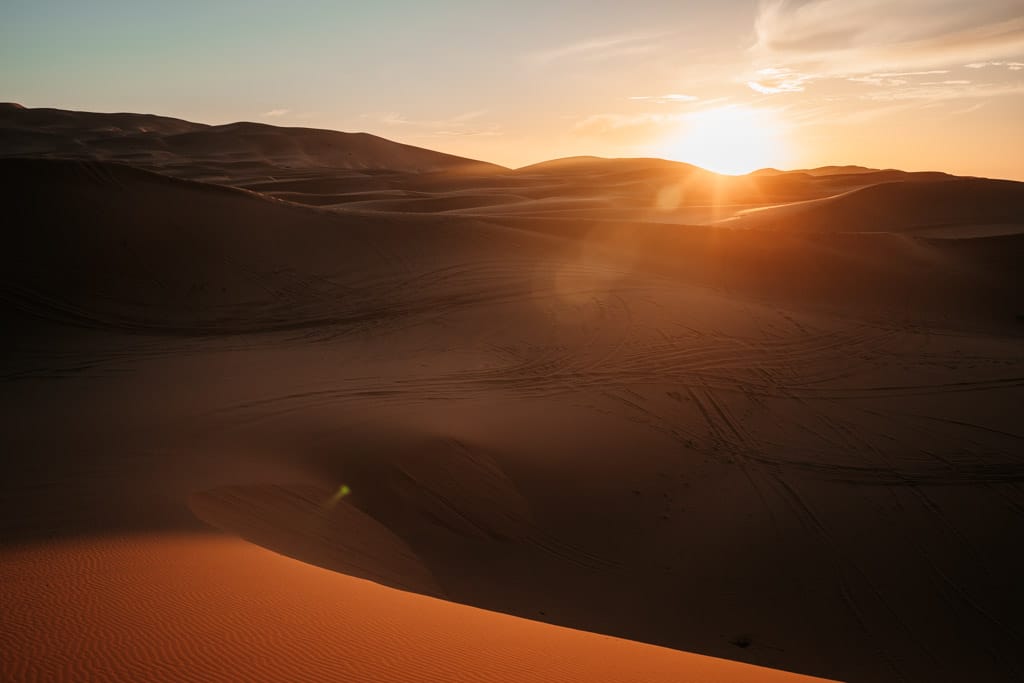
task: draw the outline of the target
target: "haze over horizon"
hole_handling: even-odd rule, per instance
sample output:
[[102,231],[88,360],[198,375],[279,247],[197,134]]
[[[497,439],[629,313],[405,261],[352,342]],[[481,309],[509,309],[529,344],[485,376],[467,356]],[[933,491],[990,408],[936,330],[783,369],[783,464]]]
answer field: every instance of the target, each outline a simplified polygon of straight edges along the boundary
[[491,7],[455,1],[429,7],[407,2],[380,3],[372,7],[319,2],[223,2],[212,8],[191,0],[173,5],[103,1],[90,4],[10,2],[5,9],[0,50],[0,99],[34,107],[151,113],[215,124],[246,120],[273,124],[368,132],[397,141],[513,167],[570,155],[653,156],[684,161],[724,173],[743,173],[763,167],[796,168],[845,163],[1024,180],[1024,142],[1019,122],[1024,111],[1024,18],[1016,1],[988,0],[967,5],[946,0],[817,0],[783,1],[728,0],[710,5],[647,2],[630,4],[574,2]]

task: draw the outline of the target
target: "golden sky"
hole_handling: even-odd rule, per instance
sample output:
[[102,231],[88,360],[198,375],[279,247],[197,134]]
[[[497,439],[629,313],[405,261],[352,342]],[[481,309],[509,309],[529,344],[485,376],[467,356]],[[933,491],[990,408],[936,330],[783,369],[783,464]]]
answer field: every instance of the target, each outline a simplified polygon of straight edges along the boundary
[[465,1],[348,3],[323,0],[182,2],[99,0],[93,2],[9,0],[0,9],[0,98],[30,106],[157,113],[212,123],[241,120],[369,132],[400,141],[513,166],[576,154],[668,157],[735,174],[766,166],[793,168],[846,163],[1024,179],[1024,6],[1020,0],[849,0],[583,1],[498,3]]

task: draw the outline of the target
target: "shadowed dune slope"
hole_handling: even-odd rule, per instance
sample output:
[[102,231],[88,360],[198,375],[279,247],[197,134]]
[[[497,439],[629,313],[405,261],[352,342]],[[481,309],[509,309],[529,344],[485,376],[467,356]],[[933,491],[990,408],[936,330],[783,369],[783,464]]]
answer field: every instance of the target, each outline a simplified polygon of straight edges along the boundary
[[[689,165],[653,159],[566,159],[510,170],[362,135],[241,123],[217,126],[137,114],[97,114],[1,105],[0,155],[50,158],[0,160],[0,203],[5,208],[0,406],[8,420],[0,437],[3,612],[4,675],[52,677],[115,670],[130,678],[279,678],[285,674],[389,680],[445,678],[627,680],[777,676],[475,611],[452,603],[768,666],[854,681],[1019,680],[1024,672],[1019,533],[1024,475],[1018,407],[1024,399],[1021,315],[1024,287],[1021,183],[844,167],[725,178]],[[308,563],[422,595],[388,592],[212,535],[213,528]]]
[[[431,297],[440,296],[450,303],[505,294],[500,288],[406,290],[400,286],[404,274],[424,274],[471,257],[483,242],[488,249],[514,238],[506,228],[480,226],[481,236],[466,234],[477,222],[465,218],[455,227],[427,215],[421,219],[328,213],[262,197],[256,193],[171,178],[117,164],[55,160],[0,160],[0,178],[10,221],[4,258],[4,294],[13,305],[44,316],[82,324],[199,333],[286,329],[335,324],[367,324],[414,310],[429,309]],[[517,244],[550,242],[543,237],[514,236]]]
[[292,128],[245,122],[213,126],[153,115],[78,112],[53,109],[29,109],[10,103],[0,105],[0,156],[43,155],[53,157],[102,159],[127,161],[187,173],[189,167],[207,165],[222,172],[238,166],[261,168],[294,168],[383,169],[419,172],[450,170],[489,172],[501,170],[499,166],[390,141],[373,135],[304,128]]
[[[330,618],[306,608],[326,594],[287,594],[290,573],[241,545],[160,545],[168,534],[222,531],[297,559],[392,587],[543,622],[782,669],[853,681],[1015,680],[1024,670],[1019,528],[1024,477],[1018,407],[1024,398],[1021,314],[1024,236],[934,241],[907,234],[745,230],[644,221],[314,209],[243,190],[181,180],[106,162],[0,160],[0,203],[5,207],[0,408],[8,419],[1,436],[0,517],[6,600],[19,609],[18,628],[5,631],[23,667],[42,661],[32,643],[88,643],[97,669],[122,656],[148,667],[175,643],[231,642],[239,658],[252,651],[191,606],[219,595],[217,605],[268,605],[244,640],[291,643],[292,629]],[[80,606],[103,616],[94,635],[31,608],[51,579],[68,602],[90,566],[125,567],[102,576],[136,576],[113,605],[100,590]],[[203,636],[179,640],[179,631],[136,630],[143,650],[113,647],[138,603]],[[459,620],[411,598],[409,619]],[[92,540],[133,535],[135,546],[108,552]],[[195,654],[196,671],[219,670],[220,661]],[[344,636],[360,653],[380,642]],[[637,680],[625,653],[619,679]],[[261,593],[258,576],[263,569],[275,585]],[[546,187],[577,182],[555,174]]]
[[[932,242],[891,234],[800,234],[596,220],[457,216],[316,210],[266,198],[256,193],[172,178],[116,164],[71,161],[0,159],[5,205],[13,220],[8,231],[2,294],[15,307],[37,315],[79,324],[182,333],[232,333],[335,326],[361,328],[440,310],[533,295],[544,285],[535,274],[558,270],[575,261],[578,267],[639,271],[695,286],[729,290],[746,296],[887,315],[913,307],[916,317],[1012,326],[1019,300],[1021,236],[1011,236],[962,242]],[[474,263],[490,263],[496,258],[529,264],[522,272],[510,269],[488,279],[470,278]],[[979,187],[1018,197],[1018,184]],[[905,221],[920,214],[913,204],[902,210]],[[974,182],[967,189],[976,197]]]

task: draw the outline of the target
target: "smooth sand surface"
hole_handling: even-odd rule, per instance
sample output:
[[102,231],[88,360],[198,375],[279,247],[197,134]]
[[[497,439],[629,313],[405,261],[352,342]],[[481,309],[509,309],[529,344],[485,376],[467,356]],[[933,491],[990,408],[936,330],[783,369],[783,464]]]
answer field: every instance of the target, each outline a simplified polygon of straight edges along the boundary
[[[468,680],[705,680],[744,680],[775,674],[552,627],[560,626],[790,671],[848,681],[1016,680],[1024,670],[1024,564],[1019,541],[1024,498],[1022,235],[1007,227],[983,239],[918,237],[913,187],[885,199],[899,220],[876,231],[867,219],[849,230],[730,229],[677,223],[672,212],[703,210],[707,219],[743,206],[836,197],[835,210],[873,172],[756,176],[719,182],[701,170],[654,160],[572,160],[515,171],[417,173],[298,169],[286,179],[232,175],[229,188],[181,179],[106,162],[0,159],[0,190],[8,220],[2,285],[4,320],[0,504],[5,606],[24,616],[3,631],[10,670],[77,665],[71,646],[97,671],[129,656],[133,667],[173,666],[182,676],[248,666],[274,680],[294,666],[335,676],[341,658],[367,679]],[[543,211],[495,211],[496,186]],[[73,608],[97,613],[93,632],[52,615]],[[348,205],[416,192],[414,208]],[[430,667],[459,673],[433,677],[408,653],[431,650]],[[360,198],[301,207],[294,194]],[[971,180],[979,198],[1020,188]],[[123,630],[147,603],[154,628]],[[219,661],[201,647],[222,642],[234,655]],[[325,607],[338,592],[353,606],[343,615]],[[663,179],[693,192],[666,195]],[[908,175],[905,182],[959,182]]]
[[417,682],[456,681],[505,682],[556,681],[598,683],[621,681],[716,683],[798,683],[819,680],[538,623],[398,591],[292,560],[236,539],[212,536],[167,534],[55,542],[7,550],[0,559],[0,578],[3,582],[0,675],[6,681],[330,681]]

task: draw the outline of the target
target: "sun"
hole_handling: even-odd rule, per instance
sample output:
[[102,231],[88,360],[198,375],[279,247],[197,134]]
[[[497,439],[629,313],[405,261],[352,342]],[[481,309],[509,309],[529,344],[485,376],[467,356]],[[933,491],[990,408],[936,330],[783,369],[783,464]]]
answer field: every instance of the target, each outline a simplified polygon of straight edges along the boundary
[[687,117],[682,124],[659,148],[660,154],[666,158],[693,164],[718,173],[735,175],[748,173],[760,168],[785,165],[787,150],[784,127],[774,111],[745,107],[736,105],[697,112]]

